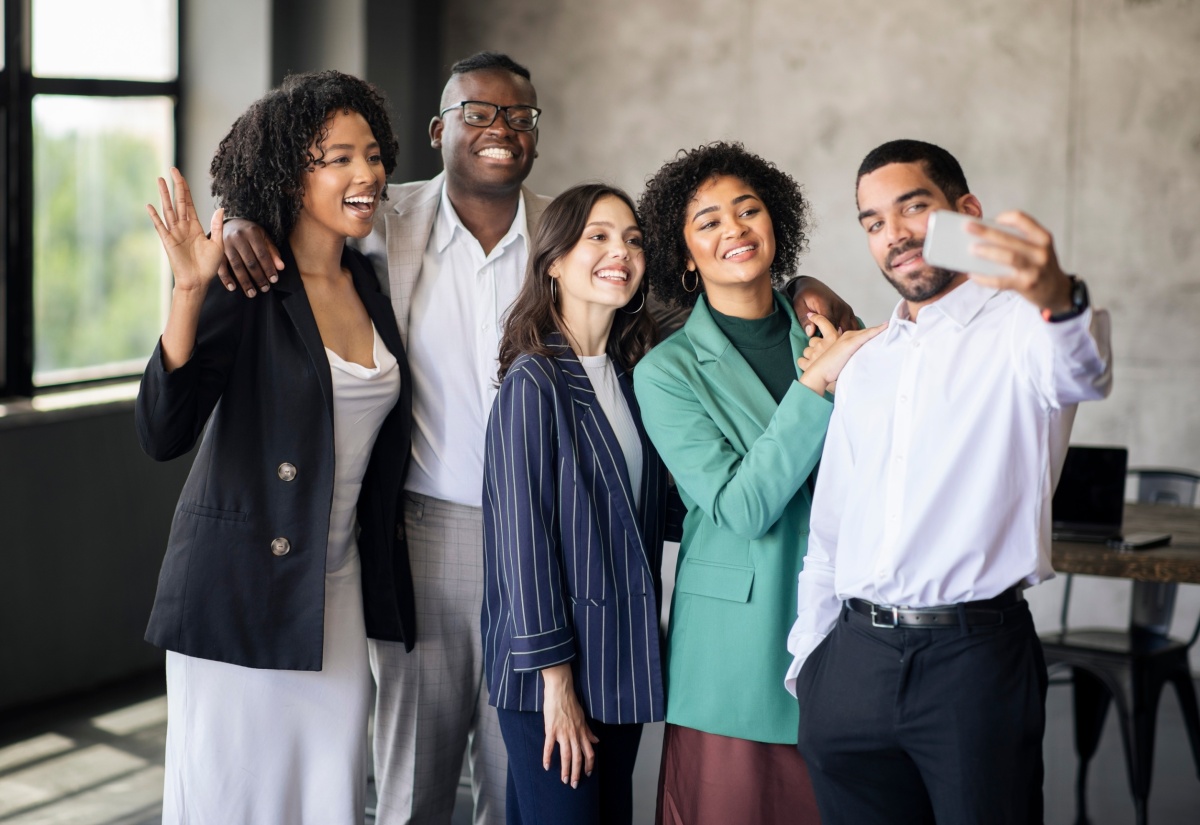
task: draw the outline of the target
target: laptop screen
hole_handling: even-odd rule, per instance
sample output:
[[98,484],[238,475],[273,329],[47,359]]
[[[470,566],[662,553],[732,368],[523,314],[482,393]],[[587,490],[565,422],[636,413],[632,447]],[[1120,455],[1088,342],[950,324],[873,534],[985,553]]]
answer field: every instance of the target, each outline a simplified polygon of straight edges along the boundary
[[1069,446],[1052,505],[1053,530],[1091,534],[1100,536],[1117,535],[1121,532],[1127,464],[1127,452],[1126,448]]

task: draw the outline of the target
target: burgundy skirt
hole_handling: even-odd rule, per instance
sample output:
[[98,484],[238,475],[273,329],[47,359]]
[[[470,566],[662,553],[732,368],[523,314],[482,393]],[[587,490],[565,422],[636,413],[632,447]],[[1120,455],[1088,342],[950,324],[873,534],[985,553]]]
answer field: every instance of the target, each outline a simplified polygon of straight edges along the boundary
[[727,825],[735,823],[806,825],[819,823],[818,809],[805,762],[794,745],[763,743],[707,733],[668,723],[665,727],[655,825]]

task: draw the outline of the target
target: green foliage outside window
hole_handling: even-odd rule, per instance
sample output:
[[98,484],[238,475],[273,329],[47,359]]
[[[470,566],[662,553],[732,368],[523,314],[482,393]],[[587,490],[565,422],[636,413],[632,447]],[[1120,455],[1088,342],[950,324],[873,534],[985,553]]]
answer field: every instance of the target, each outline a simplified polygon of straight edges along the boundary
[[164,273],[164,255],[143,204],[156,199],[154,180],[165,172],[161,150],[154,140],[128,133],[72,131],[52,136],[35,126],[35,217],[34,226],[35,296],[35,373],[88,367],[148,358],[161,328]]

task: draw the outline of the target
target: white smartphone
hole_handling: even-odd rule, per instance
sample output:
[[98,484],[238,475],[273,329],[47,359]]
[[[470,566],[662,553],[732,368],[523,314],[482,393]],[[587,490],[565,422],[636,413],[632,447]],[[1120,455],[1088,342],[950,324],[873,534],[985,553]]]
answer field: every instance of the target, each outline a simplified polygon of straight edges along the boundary
[[971,245],[980,241],[979,237],[968,233],[967,224],[976,223],[1020,236],[1020,232],[1013,228],[973,217],[965,214],[947,210],[937,210],[929,216],[922,255],[926,263],[932,266],[959,272],[967,272],[985,275],[1011,275],[1012,271],[1010,267],[973,255],[970,251]]

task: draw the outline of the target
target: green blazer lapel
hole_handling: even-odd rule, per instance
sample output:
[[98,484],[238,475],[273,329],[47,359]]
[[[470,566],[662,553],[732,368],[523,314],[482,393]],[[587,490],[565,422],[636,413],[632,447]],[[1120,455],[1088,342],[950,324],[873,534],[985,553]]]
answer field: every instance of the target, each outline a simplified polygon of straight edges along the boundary
[[808,345],[810,338],[804,331],[803,325],[799,322],[792,305],[786,296],[777,291],[774,294],[776,303],[788,314],[791,323],[790,334],[790,341],[794,365],[798,379],[804,373],[796,363],[803,355],[804,350]]
[[709,310],[705,296],[701,296],[683,329],[696,352],[702,373],[706,376],[711,391],[724,397],[726,402],[747,412],[759,427],[765,431],[778,406],[774,399],[750,366],[717,325]]

